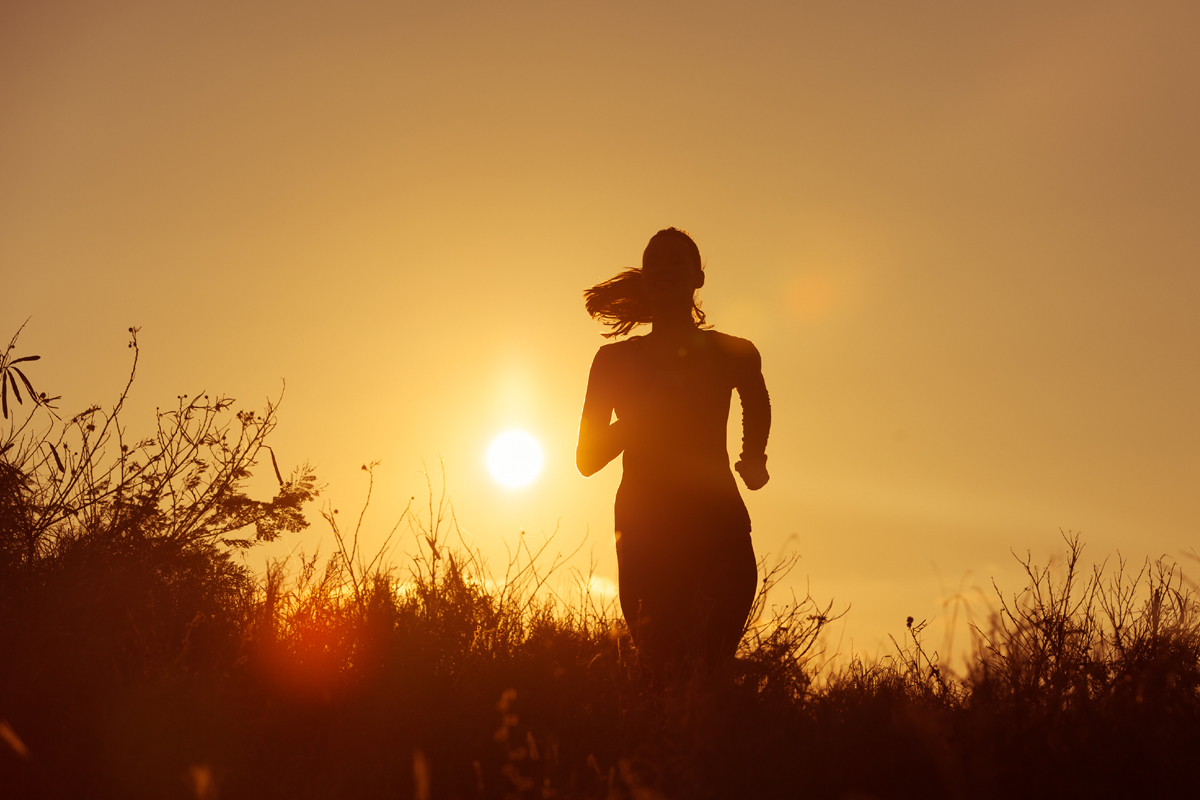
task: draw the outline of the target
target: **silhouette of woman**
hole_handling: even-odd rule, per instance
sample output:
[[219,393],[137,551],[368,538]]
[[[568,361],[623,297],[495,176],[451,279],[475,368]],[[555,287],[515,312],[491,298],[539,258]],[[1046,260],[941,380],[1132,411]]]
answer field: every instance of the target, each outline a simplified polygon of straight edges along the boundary
[[694,298],[705,277],[698,248],[687,232],[670,227],[654,234],[644,251],[641,270],[631,269],[584,292],[588,312],[613,328],[605,337],[624,336],[638,324],[651,323],[651,333],[602,346],[592,363],[580,426],[576,466],[589,477],[623,452],[623,474],[614,505],[620,605],[641,658],[653,670],[693,657],[711,665],[734,656],[757,588],[757,568],[750,537],[751,523],[729,465],[726,440],[732,389],[738,390],[743,410],[743,450],[735,467],[749,490],[757,490],[768,482],[765,450],[770,424],[770,406],[758,351],[749,341],[710,330]]

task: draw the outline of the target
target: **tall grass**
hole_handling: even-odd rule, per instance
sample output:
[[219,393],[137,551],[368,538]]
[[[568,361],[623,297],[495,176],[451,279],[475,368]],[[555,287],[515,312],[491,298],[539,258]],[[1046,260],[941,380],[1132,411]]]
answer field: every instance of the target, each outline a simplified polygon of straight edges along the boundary
[[966,676],[948,675],[922,646],[917,623],[889,657],[818,670],[821,631],[831,614],[808,598],[789,603],[747,633],[736,666],[651,688],[612,605],[552,595],[528,549],[511,566],[512,581],[496,582],[478,558],[426,534],[431,525],[410,513],[403,532],[412,553],[407,563],[349,562],[350,545],[323,560],[313,555],[274,565],[256,580],[189,568],[160,581],[119,564],[86,586],[47,585],[60,602],[26,607],[21,625],[3,625],[5,657],[3,714],[32,757],[6,756],[5,796],[286,797],[578,797],[1113,796],[1187,786],[1190,755],[1199,741],[1196,604],[1176,565],[1161,563],[1079,579],[1077,538],[1066,566],[1057,572],[1030,566],[1031,588],[1006,600],[990,625],[980,630],[974,666]]
[[[522,540],[496,573],[463,542],[443,491],[408,509],[373,553],[361,550],[363,513],[349,527],[328,507],[322,512],[336,547],[326,555],[301,555],[253,576],[229,556],[246,542],[231,525],[239,518],[263,532],[296,523],[300,504],[317,494],[312,478],[281,479],[274,501],[249,501],[240,486],[264,437],[238,438],[233,470],[205,469],[169,456],[180,448],[147,446],[136,470],[128,450],[115,449],[107,461],[79,417],[65,423],[75,461],[59,465],[41,442],[14,436],[0,454],[0,797],[369,798],[1108,797],[1187,791],[1191,758],[1200,746],[1200,642],[1194,586],[1171,560],[1086,568],[1078,536],[1068,536],[1063,564],[1040,566],[1024,558],[1028,586],[1014,594],[997,589],[994,617],[974,629],[973,655],[964,674],[953,674],[922,642],[924,623],[911,619],[889,656],[838,664],[828,661],[823,632],[836,616],[832,603],[778,595],[787,564],[763,570],[763,585],[735,664],[649,682],[612,601],[589,593],[589,575],[578,575],[574,591],[563,592],[551,543]],[[230,405],[181,400],[164,440],[219,441],[220,414]],[[274,414],[237,416],[235,429],[254,433]],[[90,464],[66,493],[61,485]]]

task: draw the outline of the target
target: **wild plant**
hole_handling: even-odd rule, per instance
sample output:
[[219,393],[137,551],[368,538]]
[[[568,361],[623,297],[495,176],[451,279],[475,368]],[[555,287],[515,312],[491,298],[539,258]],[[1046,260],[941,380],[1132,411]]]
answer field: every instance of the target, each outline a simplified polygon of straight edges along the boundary
[[846,611],[834,613],[832,600],[822,606],[817,603],[809,592],[802,598],[792,592],[788,602],[774,604],[777,590],[799,560],[798,554],[780,559],[775,565],[767,568],[765,559],[760,562],[761,582],[750,612],[739,650],[740,664],[746,680],[752,683],[759,692],[795,702],[803,701],[810,692],[818,668],[816,663],[824,656],[823,635],[827,626],[843,617]]
[[[178,548],[194,545],[218,545],[238,550],[306,527],[301,507],[318,494],[310,468],[299,466],[285,481],[266,439],[275,427],[278,401],[269,401],[262,412],[234,410],[234,400],[201,393],[177,398],[176,408],[156,412],[156,428],[148,437],[132,438],[121,416],[136,375],[139,353],[136,328],[129,329],[133,358],[125,386],[109,410],[95,404],[63,421],[43,393],[37,394],[31,410],[22,420],[13,419],[0,437],[0,465],[5,487],[2,497],[4,570],[32,568],[38,561],[83,543],[103,547],[119,541],[168,544]],[[256,500],[245,494],[245,483],[264,451],[269,454],[279,488],[272,500]],[[19,358],[7,360],[0,372],[18,371]]]
[[[46,769],[55,764],[53,753],[95,752],[99,735],[95,721],[80,716],[129,686],[186,675],[219,675],[229,670],[242,647],[244,613],[253,579],[230,553],[306,525],[301,507],[318,493],[311,471],[301,466],[285,481],[265,440],[275,427],[277,400],[260,412],[238,411],[229,397],[178,397],[174,408],[157,411],[150,435],[133,437],[122,418],[138,367],[137,328],[129,329],[132,359],[126,384],[111,407],[92,406],[70,417],[59,416],[52,397],[35,390],[26,369],[37,357],[17,355],[15,335],[0,363],[0,377],[16,399],[34,402],[8,404],[0,438],[0,705],[13,728],[44,732],[31,737],[30,750]],[[274,498],[250,498],[245,487],[253,469],[269,452],[279,486]],[[20,398],[14,373],[26,392]]]
[[1030,582],[1024,591],[1007,597],[997,590],[999,609],[987,631],[979,631],[982,647],[969,680],[975,701],[1001,703],[1021,713],[1041,717],[1081,711],[1132,692],[1174,692],[1176,699],[1189,696],[1200,683],[1200,613],[1193,588],[1187,584],[1177,563],[1167,559],[1147,560],[1131,575],[1126,561],[1118,556],[1115,569],[1106,576],[1104,562],[1085,574],[1081,564],[1083,545],[1078,535],[1063,535],[1068,551],[1059,577],[1051,565],[1041,569],[1028,558],[1019,559]]

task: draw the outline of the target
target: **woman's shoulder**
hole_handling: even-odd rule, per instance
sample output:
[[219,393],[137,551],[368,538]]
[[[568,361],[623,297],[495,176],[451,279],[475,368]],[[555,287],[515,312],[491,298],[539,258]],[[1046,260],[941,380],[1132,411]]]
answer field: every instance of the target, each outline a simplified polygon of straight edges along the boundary
[[594,358],[594,364],[610,364],[623,362],[636,357],[643,352],[644,337],[639,335],[630,337],[617,341],[606,343],[599,348]]
[[710,329],[705,332],[717,350],[739,360],[760,360],[760,355],[754,344],[749,340],[714,330]]
[[620,340],[607,343],[601,346],[597,353],[597,358],[618,358],[642,351],[644,343],[644,336],[642,335],[628,337]]

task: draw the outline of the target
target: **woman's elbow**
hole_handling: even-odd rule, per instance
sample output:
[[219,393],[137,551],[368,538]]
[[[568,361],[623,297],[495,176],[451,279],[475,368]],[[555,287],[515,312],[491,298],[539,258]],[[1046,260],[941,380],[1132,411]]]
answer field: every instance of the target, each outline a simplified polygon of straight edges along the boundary
[[587,452],[583,446],[577,447],[576,460],[577,468],[581,475],[585,477],[590,477],[601,469],[603,466],[593,455]]
[[589,477],[599,471],[623,451],[622,425],[619,421],[608,426],[588,428],[586,421],[581,427],[576,453],[576,462],[579,472],[585,477]]

